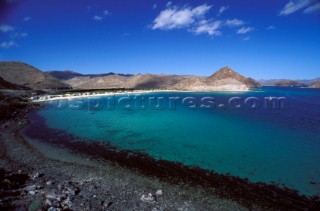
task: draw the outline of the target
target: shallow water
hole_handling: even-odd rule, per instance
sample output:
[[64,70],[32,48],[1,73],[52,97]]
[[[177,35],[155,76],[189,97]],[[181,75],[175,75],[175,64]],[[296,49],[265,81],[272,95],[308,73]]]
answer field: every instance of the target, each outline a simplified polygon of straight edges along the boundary
[[[90,141],[108,142],[120,148],[140,151],[158,159],[181,162],[186,165],[195,166],[215,171],[219,173],[229,174],[246,178],[253,182],[261,181],[268,183],[274,182],[298,190],[302,193],[309,195],[320,194],[320,89],[295,88],[287,87],[278,88],[272,87],[264,87],[250,92],[238,93],[155,93],[129,96],[138,98],[129,102],[128,95],[117,96],[113,99],[107,97],[68,101],[68,106],[57,107],[56,102],[48,103],[47,108],[37,112],[46,119],[47,127],[63,130]],[[250,97],[257,97],[257,102],[261,104],[260,108],[250,109],[249,103],[237,109],[237,101],[227,102],[233,97],[240,97],[240,102]],[[265,106],[270,96],[275,97],[285,97],[285,106],[281,108],[271,108]],[[216,105],[211,105],[210,109],[199,108],[203,97],[213,97]],[[165,103],[157,109],[153,105],[153,97],[163,97]],[[189,100],[181,101],[187,97],[194,97],[197,104],[194,109],[190,104]],[[151,99],[151,106],[148,101],[142,109],[140,98]],[[177,97],[176,109],[172,104],[172,97]],[[123,100],[113,107],[113,101],[118,102],[119,98]]]

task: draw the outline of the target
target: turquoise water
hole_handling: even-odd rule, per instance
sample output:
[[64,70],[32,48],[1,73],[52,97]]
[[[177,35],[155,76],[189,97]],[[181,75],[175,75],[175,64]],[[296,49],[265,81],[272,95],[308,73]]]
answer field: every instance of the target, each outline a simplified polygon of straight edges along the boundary
[[[266,87],[243,93],[155,93],[145,94],[137,97],[162,97],[166,100],[173,96],[182,99],[186,97],[195,97],[198,104],[202,97],[211,97],[215,99],[216,106],[209,109],[191,108],[177,100],[176,108],[156,109],[148,104],[144,109],[136,104],[130,110],[122,105],[114,107],[101,106],[102,102],[107,102],[107,97],[86,99],[82,101],[74,100],[70,103],[72,108],[59,109],[51,104],[46,109],[39,111],[40,116],[45,117],[47,126],[53,128],[66,131],[89,141],[109,142],[120,148],[140,151],[148,154],[155,158],[181,162],[186,165],[190,165],[246,178],[253,182],[261,181],[268,183],[274,182],[298,190],[302,193],[309,195],[320,194],[320,89],[293,88],[287,87],[279,88]],[[256,96],[263,105],[265,101],[264,97],[286,97],[286,106],[282,109],[274,109],[266,108],[262,105],[259,109],[250,109],[246,107],[236,109],[227,101],[232,97],[239,97],[243,99]],[[97,102],[101,103],[98,110],[91,107]],[[129,95],[116,96],[115,103],[120,98]],[[74,105],[83,105],[80,110]],[[218,107],[222,103],[225,107]]]

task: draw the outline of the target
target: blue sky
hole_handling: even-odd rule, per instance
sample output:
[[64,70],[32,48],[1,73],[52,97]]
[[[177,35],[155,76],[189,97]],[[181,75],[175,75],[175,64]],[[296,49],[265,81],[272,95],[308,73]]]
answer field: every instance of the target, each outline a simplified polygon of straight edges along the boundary
[[101,73],[106,72],[129,73],[148,73],[181,74],[210,75],[223,66],[229,66],[241,74],[258,79],[280,78],[305,79],[320,77],[320,0],[271,0],[267,1],[259,0],[206,0],[173,1],[155,0],[42,0],[2,0],[0,4],[0,61],[23,61],[44,70],[72,70],[83,73]]

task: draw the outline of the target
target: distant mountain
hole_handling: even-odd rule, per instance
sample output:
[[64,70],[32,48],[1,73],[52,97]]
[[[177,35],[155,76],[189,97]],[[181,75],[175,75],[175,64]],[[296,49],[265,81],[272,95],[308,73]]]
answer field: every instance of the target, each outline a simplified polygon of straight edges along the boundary
[[71,78],[73,79],[65,80],[64,82],[75,89],[104,89],[129,88],[126,84],[129,78],[124,76],[116,75],[99,76],[95,75],[96,76],[82,76]]
[[39,90],[48,89],[65,89],[70,88],[70,86],[49,75],[30,65],[20,62],[0,62],[0,75],[4,80],[13,84]]
[[108,76],[113,75],[117,75],[127,77],[135,76],[132,74],[124,74],[120,73],[108,72],[110,73],[100,74],[86,74],[82,76],[97,77]]
[[316,81],[315,81],[308,87],[313,88],[320,88],[320,80]]
[[63,71],[48,71],[46,72],[57,79],[62,80],[68,80],[77,77],[82,77],[80,76],[87,77],[91,77],[91,78],[107,76],[113,75],[117,75],[126,77],[130,77],[134,75],[130,74],[119,74],[111,72],[110,73],[100,74],[81,74],[73,71],[67,70]]
[[57,79],[62,80],[67,80],[75,77],[82,76],[82,74],[68,70],[64,71],[51,71],[45,72],[48,74],[52,76]]
[[[278,82],[288,80],[290,79],[262,79],[257,81],[263,86],[273,86]],[[313,79],[301,79],[293,80],[291,81],[296,81],[298,83],[302,84],[307,85],[307,86],[312,84],[314,82],[318,80],[320,80],[320,78],[317,78]]]
[[197,91],[229,91],[248,90],[246,89],[260,86],[260,84],[251,78],[247,78],[237,73],[228,67],[226,67],[221,69],[211,76],[207,77],[187,75],[174,75],[152,74],[145,74],[129,75],[109,73],[108,74],[88,75],[78,75],[74,72],[68,72],[64,71],[59,73],[54,72],[55,76],[60,79],[69,78],[63,81],[75,89],[104,89],[119,88],[142,89],[171,89]]
[[117,89],[121,88],[130,89],[170,89],[192,91],[243,91],[251,88],[261,86],[258,82],[250,78],[247,78],[237,73],[228,67],[222,68],[209,77],[186,75],[174,75],[152,74],[139,74],[135,75],[127,74],[117,74],[112,72],[104,74],[82,74],[68,70],[66,71],[50,71],[45,73],[27,64],[19,62],[0,62],[0,75],[3,79],[2,83],[4,87],[9,87],[12,85],[16,85],[33,89],[43,90],[44,89],[65,89],[69,88],[78,89]]
[[299,82],[294,80],[279,80],[281,81],[274,82],[273,85],[276,86],[305,86],[305,84]]
[[29,90],[30,88],[22,86],[17,85],[9,82],[5,80],[1,77],[0,78],[0,89],[4,89],[19,90]]

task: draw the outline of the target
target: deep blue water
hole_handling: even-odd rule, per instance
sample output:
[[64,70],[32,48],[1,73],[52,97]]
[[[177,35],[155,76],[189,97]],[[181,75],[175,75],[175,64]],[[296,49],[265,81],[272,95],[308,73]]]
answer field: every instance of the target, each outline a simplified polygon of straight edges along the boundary
[[[181,162],[186,165],[194,165],[203,168],[246,178],[253,182],[261,181],[268,183],[274,182],[300,191],[301,193],[311,195],[320,193],[320,89],[297,88],[287,87],[263,87],[250,92],[236,93],[154,93],[139,95],[129,95],[118,96],[113,99],[109,97],[93,98],[69,101],[68,106],[57,108],[56,103],[48,103],[48,107],[38,112],[45,118],[48,127],[63,130],[90,141],[108,142],[120,148],[144,152],[155,158]],[[283,97],[280,101],[279,106],[271,107],[270,97]],[[154,99],[158,99],[163,96],[164,102],[158,109],[154,105]],[[173,102],[172,97],[176,97],[176,108]],[[112,106],[122,97],[121,103]],[[250,97],[255,97],[255,100],[248,100],[243,102]],[[146,101],[141,102],[142,96]],[[229,101],[233,97],[238,97],[233,100]],[[145,105],[144,109],[141,105]]]

